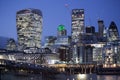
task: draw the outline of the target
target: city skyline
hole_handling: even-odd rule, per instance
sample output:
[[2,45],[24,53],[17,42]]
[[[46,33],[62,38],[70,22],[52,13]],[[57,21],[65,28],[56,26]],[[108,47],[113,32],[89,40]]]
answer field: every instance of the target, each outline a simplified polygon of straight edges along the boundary
[[120,37],[119,33],[120,25],[119,15],[120,13],[119,9],[120,1],[106,0],[105,1],[101,0],[97,1],[93,0],[92,1],[88,0],[82,1],[84,0],[58,0],[60,1],[52,0],[51,1],[45,0],[29,0],[21,1],[14,0],[10,1],[4,0],[0,0],[0,7],[1,11],[0,16],[0,22],[1,22],[0,26],[2,26],[0,30],[0,62],[1,76],[1,80],[9,80],[7,79],[15,80],[19,78],[21,80],[49,80],[78,80],[82,79],[87,80],[87,79],[96,80],[100,80],[104,79],[105,80],[112,79],[105,75],[109,75],[113,77],[113,80],[120,80]]
[[3,24],[0,24],[1,28],[0,32],[0,36],[8,37],[13,38],[16,40],[17,40],[16,20],[16,15],[17,11],[28,8],[33,8],[41,10],[43,14],[43,26],[42,41],[43,41],[45,36],[49,36],[53,35],[56,36],[57,34],[57,27],[61,24],[65,25],[66,30],[67,28],[68,35],[71,35],[71,15],[72,9],[76,9],[74,8],[80,9],[84,9],[85,11],[85,27],[90,25],[91,26],[95,26],[96,30],[97,32],[98,30],[98,22],[97,24],[98,19],[102,19],[104,21],[105,27],[109,27],[111,21],[114,21],[119,31],[120,26],[119,21],[119,13],[120,15],[119,7],[120,1],[116,0],[117,1],[109,0],[105,0],[107,1],[101,0],[97,1],[95,0],[91,1],[87,0],[86,1],[74,0],[76,1],[68,0],[70,1],[66,0],[58,1],[58,3],[57,4],[55,0],[53,0],[49,3],[48,4],[47,0],[44,1],[40,0],[42,1],[35,0],[37,1],[19,1],[15,0],[11,1],[5,0],[1,0],[0,3],[1,14],[0,17],[1,17],[0,22]]

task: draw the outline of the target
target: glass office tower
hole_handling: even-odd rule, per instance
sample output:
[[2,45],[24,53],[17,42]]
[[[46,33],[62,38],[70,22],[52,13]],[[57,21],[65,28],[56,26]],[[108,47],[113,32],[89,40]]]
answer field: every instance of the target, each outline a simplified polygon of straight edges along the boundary
[[108,32],[108,40],[111,41],[115,41],[119,39],[119,34],[116,24],[112,21],[109,27]]
[[41,46],[41,40],[42,26],[42,12],[40,10],[36,9],[31,9],[32,8],[28,9],[24,9],[17,12],[16,19],[17,28],[18,42],[18,48],[19,50],[23,50],[27,48],[32,48],[30,47],[34,48],[32,47],[40,48]]
[[80,35],[84,33],[84,9],[73,9],[72,12],[72,41],[75,42],[79,41],[79,40],[81,36]]
[[83,61],[84,47],[82,41],[84,40],[82,40],[84,33],[84,9],[73,9],[72,12],[72,26],[71,24],[72,28],[71,30],[72,30],[71,36],[72,34],[72,55],[73,55],[71,60],[75,62],[76,63],[82,63]]

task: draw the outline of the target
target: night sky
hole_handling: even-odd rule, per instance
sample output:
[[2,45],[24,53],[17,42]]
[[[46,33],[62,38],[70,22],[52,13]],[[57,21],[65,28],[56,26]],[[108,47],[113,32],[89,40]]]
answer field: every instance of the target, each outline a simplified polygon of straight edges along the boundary
[[[57,29],[58,25],[62,24],[65,25],[66,30],[67,28],[68,35],[71,35],[71,10],[76,8],[79,9],[84,9],[85,11],[85,26],[89,26],[91,25],[96,27],[96,31],[98,31],[98,26],[97,22],[99,18],[100,19],[104,20],[104,23],[107,28],[109,26],[111,21],[114,21],[119,29],[120,29],[120,0],[0,0],[0,36],[8,37],[13,38],[16,40],[17,40],[16,25],[16,12],[23,9],[30,8],[40,9],[42,11],[43,17],[43,28],[42,39],[43,41],[45,36],[49,36],[51,35],[56,36],[57,34]],[[120,33],[120,30],[119,31]]]

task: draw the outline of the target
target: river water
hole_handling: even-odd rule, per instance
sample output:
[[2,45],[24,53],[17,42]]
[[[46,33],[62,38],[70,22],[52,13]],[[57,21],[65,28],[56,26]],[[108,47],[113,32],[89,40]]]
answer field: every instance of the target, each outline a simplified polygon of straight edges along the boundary
[[81,74],[71,75],[67,75],[59,74],[61,75],[56,75],[56,79],[54,80],[120,80],[120,75],[103,75],[89,74]]
[[49,75],[46,75],[42,76],[39,74],[31,74],[26,76],[24,75],[18,75],[11,73],[13,74],[9,73],[4,73],[6,74],[1,74],[0,77],[1,75],[0,80],[120,80],[120,75],[103,75],[89,74],[77,74],[71,75],[65,74],[61,74],[51,75],[53,76]]

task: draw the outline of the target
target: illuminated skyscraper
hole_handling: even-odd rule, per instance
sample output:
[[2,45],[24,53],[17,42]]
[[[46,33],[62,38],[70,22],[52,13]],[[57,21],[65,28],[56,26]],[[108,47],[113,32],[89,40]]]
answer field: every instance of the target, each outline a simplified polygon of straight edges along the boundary
[[40,10],[36,9],[31,9],[31,8],[29,9],[24,9],[17,12],[16,18],[17,28],[18,42],[18,49],[21,50],[25,50],[23,49],[32,47],[40,48],[41,46],[41,40],[42,26],[42,12]]
[[108,30],[108,40],[110,41],[114,41],[119,39],[119,34],[116,24],[113,22],[111,22],[111,23]]
[[81,34],[85,33],[84,32],[84,9],[73,9],[72,12],[72,41],[74,42],[78,42],[81,37]]
[[73,42],[72,47],[72,61],[74,61],[76,63],[82,63],[83,61],[84,47],[82,41],[82,40],[84,33],[84,9],[73,9],[72,12],[72,34],[71,32],[72,36],[72,44]]

